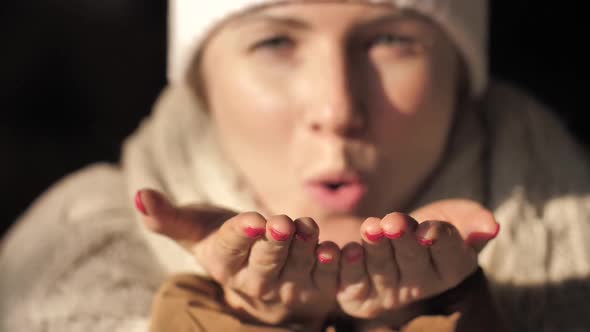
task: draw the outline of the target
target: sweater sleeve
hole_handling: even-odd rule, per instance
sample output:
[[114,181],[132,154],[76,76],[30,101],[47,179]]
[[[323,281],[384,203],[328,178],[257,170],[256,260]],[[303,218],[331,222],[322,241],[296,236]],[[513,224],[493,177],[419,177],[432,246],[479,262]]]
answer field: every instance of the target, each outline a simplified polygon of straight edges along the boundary
[[[429,301],[428,305],[432,313],[445,315],[438,318],[440,322],[438,331],[443,332],[463,332],[474,331],[487,332],[502,331],[506,332],[510,331],[508,327],[503,320],[498,309],[497,304],[490,290],[487,279],[482,269],[480,267],[476,272],[455,288],[448,291],[440,295]],[[419,331],[423,330],[414,328],[415,329],[408,329],[408,332]],[[446,321],[442,321],[443,317]]]
[[554,114],[534,100],[511,88],[499,87],[494,94],[487,113],[492,135],[490,142],[490,206],[502,227],[500,235],[486,247],[480,256],[480,262],[491,281],[491,285],[504,315],[516,331],[586,331],[590,326],[587,304],[590,294],[590,189],[590,161],[587,153],[570,135]]
[[[190,332],[233,331],[248,332],[284,332],[297,330],[287,328],[266,326],[241,320],[224,305],[222,298],[222,289],[215,283],[194,275],[183,274],[172,277],[163,284],[155,297],[152,307],[151,325],[150,332],[162,332],[167,331]],[[460,332],[477,331],[486,332],[507,331],[499,320],[491,299],[484,274],[480,270],[456,288],[444,293],[429,301],[429,313],[415,318],[402,327],[402,332]],[[365,332],[382,331],[395,331],[390,328],[367,322],[358,326],[357,330]],[[333,322],[335,325],[328,327],[326,331],[351,331],[350,325]]]
[[292,330],[286,328],[265,326],[240,320],[223,304],[221,288],[213,282],[194,275],[181,274],[170,278],[162,285],[153,302],[150,332],[163,332],[167,331],[188,332],[208,332],[221,331],[258,332],[287,332]]
[[162,277],[148,250],[138,234],[126,201],[120,178],[115,168],[104,166],[95,166],[70,177],[56,185],[40,198],[23,216],[3,241],[0,253],[0,331],[42,331],[46,332],[89,331],[129,332],[147,330],[151,299]]

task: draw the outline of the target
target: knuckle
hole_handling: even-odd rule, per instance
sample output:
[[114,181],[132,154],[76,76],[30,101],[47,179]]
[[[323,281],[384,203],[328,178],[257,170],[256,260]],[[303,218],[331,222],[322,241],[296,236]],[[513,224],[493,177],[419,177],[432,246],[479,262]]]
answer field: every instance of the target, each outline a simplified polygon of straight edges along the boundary
[[418,264],[424,264],[420,261],[426,256],[422,249],[418,248],[415,250],[410,250],[407,248],[396,248],[396,253],[395,251],[397,261],[401,268],[406,268],[414,266]]
[[428,292],[425,291],[422,287],[415,285],[407,285],[399,289],[399,305],[401,306],[409,304],[421,299],[427,296]]
[[296,274],[300,274],[305,275],[310,273],[315,261],[314,257],[311,255],[293,255],[289,264],[284,268]]
[[384,311],[383,308],[377,307],[379,306],[371,305],[373,306],[368,306],[364,312],[363,318],[366,319],[372,319],[377,317]]
[[395,309],[397,305],[397,300],[396,293],[393,288],[389,288],[381,291],[381,308],[385,311],[390,311]]
[[268,286],[268,284],[260,282],[256,282],[258,283],[253,283],[246,288],[248,295],[255,299],[259,299],[263,301],[274,301],[278,297],[277,290],[273,288]]
[[316,298],[312,292],[308,291],[303,291],[299,293],[299,301],[303,304],[309,304],[313,303]]
[[[249,255],[249,251],[244,248],[233,243],[232,240],[225,237],[218,237],[215,243],[215,250],[225,256],[226,255],[232,257],[232,259],[241,259],[245,260]],[[227,265],[223,261],[219,265]]]
[[347,286],[344,291],[345,291],[347,295],[346,298],[353,301],[368,301],[371,294],[370,295],[371,287],[367,281]]
[[275,274],[278,274],[279,270],[282,266],[280,262],[275,259],[267,258],[262,258],[254,259],[253,269],[254,269],[261,275],[267,276]]
[[387,261],[383,259],[378,259],[374,260],[368,260],[366,266],[367,272],[371,277],[374,282],[378,282],[381,284],[392,284],[394,281],[394,276],[397,275],[397,268],[392,263]]
[[226,267],[222,265],[214,265],[210,267],[209,267],[208,271],[211,276],[216,280],[217,280],[222,284],[231,284],[232,282],[232,274],[228,271]]

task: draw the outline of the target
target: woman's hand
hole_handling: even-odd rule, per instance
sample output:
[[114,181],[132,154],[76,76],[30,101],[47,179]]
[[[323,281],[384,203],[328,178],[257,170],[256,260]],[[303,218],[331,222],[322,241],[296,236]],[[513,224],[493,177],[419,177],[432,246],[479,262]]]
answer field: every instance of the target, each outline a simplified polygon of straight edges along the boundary
[[353,317],[383,321],[387,324],[399,324],[401,310],[410,304],[439,294],[458,285],[477,269],[477,253],[484,247],[486,243],[497,235],[499,226],[490,212],[475,202],[463,200],[449,200],[434,203],[415,211],[411,216],[398,213],[391,214],[382,219],[369,218],[361,226],[363,245],[352,243],[343,248],[341,263],[341,291],[336,295],[342,310]]
[[138,194],[138,209],[145,211],[144,221],[148,228],[170,238],[189,250],[216,281],[222,285],[227,304],[239,315],[269,324],[278,325],[294,322],[303,324],[302,328],[308,332],[320,327],[328,314],[336,309],[336,295],[338,284],[339,249],[334,243],[326,242],[318,245],[319,230],[317,224],[307,217],[293,221],[285,216],[274,216],[267,219],[256,213],[237,214],[227,210],[203,206],[174,207],[161,193],[146,189]]

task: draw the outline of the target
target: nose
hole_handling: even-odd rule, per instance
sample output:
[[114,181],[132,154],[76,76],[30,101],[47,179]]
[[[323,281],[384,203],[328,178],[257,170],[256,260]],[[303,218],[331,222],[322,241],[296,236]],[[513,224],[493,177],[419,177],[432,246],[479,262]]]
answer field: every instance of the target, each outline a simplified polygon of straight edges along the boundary
[[316,63],[314,79],[309,86],[315,90],[312,94],[314,97],[305,114],[307,128],[315,133],[325,135],[353,136],[361,133],[366,125],[367,115],[359,97],[361,93],[358,78],[354,72],[345,50],[334,49],[316,57]]

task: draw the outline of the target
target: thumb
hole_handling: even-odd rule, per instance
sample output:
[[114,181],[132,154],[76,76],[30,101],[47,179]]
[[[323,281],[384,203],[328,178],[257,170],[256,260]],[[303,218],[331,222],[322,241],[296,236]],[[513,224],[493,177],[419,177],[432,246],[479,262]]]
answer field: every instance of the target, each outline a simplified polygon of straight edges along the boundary
[[194,205],[178,207],[171,203],[167,197],[162,193],[158,191],[150,189],[142,189],[137,192],[135,198],[135,203],[136,207],[142,214],[144,225],[153,232],[166,236],[178,242],[187,248],[202,240],[219,227],[226,220],[236,215],[233,211],[206,205]]
[[491,211],[474,201],[462,199],[449,199],[435,202],[427,205],[415,211],[411,215],[419,222],[430,220],[436,220],[448,222],[454,226],[459,232],[467,245],[471,247],[479,253],[490,241],[497,237],[500,230],[500,225],[496,220]]

